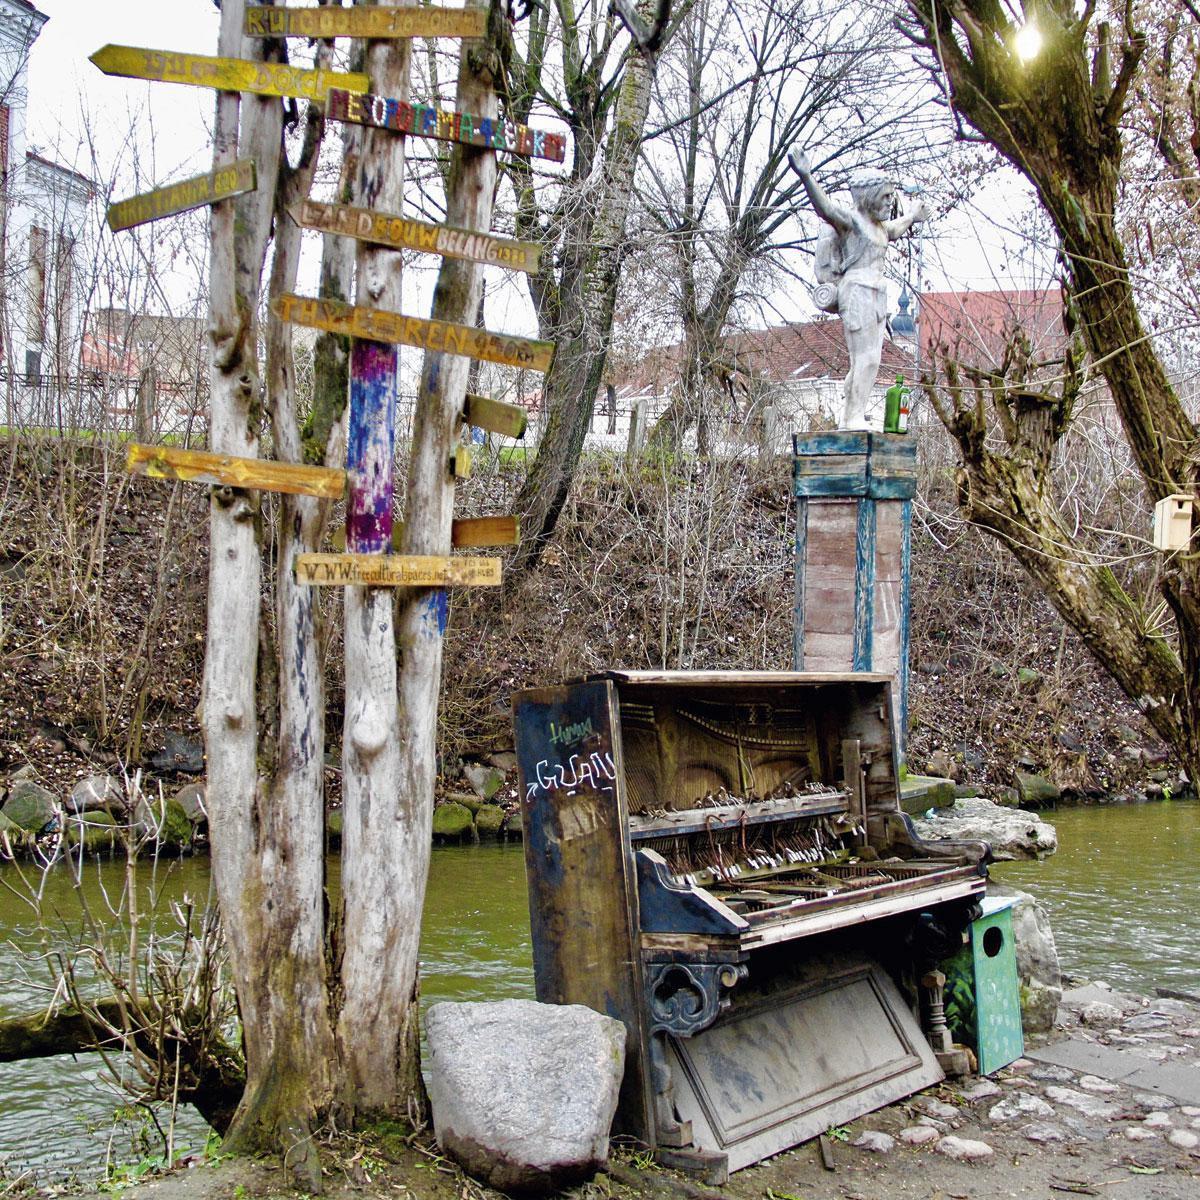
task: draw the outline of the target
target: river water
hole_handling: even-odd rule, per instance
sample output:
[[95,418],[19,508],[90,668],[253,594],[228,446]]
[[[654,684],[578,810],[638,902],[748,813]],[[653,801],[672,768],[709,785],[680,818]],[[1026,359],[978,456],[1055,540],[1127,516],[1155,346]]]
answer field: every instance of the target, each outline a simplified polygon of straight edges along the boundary
[[[1048,816],[1059,827],[1060,851],[1044,863],[1002,864],[992,870],[997,879],[1034,892],[1049,909],[1065,971],[1148,993],[1157,985],[1200,993],[1200,886],[1200,804],[1173,802],[1145,806],[1066,809]],[[532,997],[533,985],[522,847],[492,846],[437,850],[433,855],[422,943],[422,1000]],[[7,1159],[9,1173],[32,1166],[57,1176],[73,1171],[92,1178],[101,1171],[107,1152],[125,1161],[143,1154],[132,1137],[140,1122],[113,1123],[120,1096],[102,1083],[103,1065],[96,1056],[51,1059],[0,1066],[0,1163]],[[0,866],[0,1016],[31,1011],[45,997],[27,981],[28,955],[42,947],[30,907],[9,890],[22,887],[13,866]],[[140,887],[167,902],[208,895],[208,862],[202,858],[141,872]],[[58,868],[43,881],[43,907],[67,936],[78,930],[78,906],[68,873]],[[115,900],[124,882],[121,866],[91,864],[83,892],[96,913]],[[204,1140],[204,1123],[184,1112],[177,1142],[198,1148]]]

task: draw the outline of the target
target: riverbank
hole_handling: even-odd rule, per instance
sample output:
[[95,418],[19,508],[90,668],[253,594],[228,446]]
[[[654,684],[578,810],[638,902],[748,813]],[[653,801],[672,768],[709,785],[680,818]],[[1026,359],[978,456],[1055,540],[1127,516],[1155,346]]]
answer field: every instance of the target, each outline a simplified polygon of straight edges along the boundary
[[[791,663],[794,522],[789,459],[637,466],[597,455],[586,460],[540,571],[510,597],[471,591],[453,593],[446,642],[439,738],[442,794],[470,792],[466,773],[511,750],[511,692],[612,666],[700,669],[779,669]],[[204,772],[197,719],[205,639],[207,499],[204,489],[127,477],[121,448],[50,440],[15,445],[0,504],[0,576],[6,584],[0,678],[0,773],[5,779],[29,765],[38,783],[65,799],[89,775],[141,773],[146,789],[171,795]],[[1069,800],[1179,794],[1178,770],[1137,709],[1101,671],[1003,549],[957,520],[948,477],[925,466],[914,528],[909,755],[911,767],[993,789],[1019,786],[1018,773],[1045,777]],[[520,468],[485,456],[456,490],[456,513],[467,516],[508,511],[523,480]],[[328,620],[327,793],[336,809],[342,724],[337,599],[320,597]]]
[[[816,1141],[733,1175],[727,1185],[715,1189],[658,1169],[632,1151],[617,1149],[610,1171],[569,1193],[580,1200],[611,1198],[661,1200],[878,1200],[882,1197],[940,1197],[968,1200],[997,1196],[1042,1200],[1061,1193],[1121,1200],[1193,1200],[1200,1190],[1200,1003],[1133,996],[1093,982],[1067,991],[1055,1031],[1010,1066],[988,1078],[943,1084],[828,1132],[823,1149]],[[427,1133],[412,1135],[394,1125],[323,1142],[327,1197],[346,1200],[364,1193],[410,1195],[423,1200],[498,1200],[500,1194],[477,1184],[440,1155]],[[221,1200],[288,1195],[287,1178],[277,1164],[219,1161],[212,1165],[199,1157],[165,1177],[121,1192],[132,1200]],[[8,1200],[52,1193],[10,1180],[0,1188]]]

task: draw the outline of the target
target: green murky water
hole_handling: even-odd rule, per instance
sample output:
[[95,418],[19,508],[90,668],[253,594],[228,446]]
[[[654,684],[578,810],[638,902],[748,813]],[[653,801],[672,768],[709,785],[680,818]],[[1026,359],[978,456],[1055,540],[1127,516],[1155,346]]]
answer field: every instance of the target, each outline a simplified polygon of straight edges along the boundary
[[[1156,985],[1200,992],[1200,804],[1179,802],[1144,806],[1063,810],[1049,816],[1059,828],[1060,853],[1043,863],[1004,864],[994,870],[997,878],[1034,892],[1050,911],[1065,971],[1148,992]],[[438,850],[433,857],[422,946],[422,1001],[533,996],[523,852],[518,845]],[[76,1060],[64,1058],[0,1065],[0,1158],[14,1167],[31,1165],[95,1176],[110,1145],[117,1158],[130,1159],[130,1131],[112,1132],[112,1112],[121,1099],[101,1084],[101,1064],[94,1055]],[[31,910],[8,889],[19,885],[12,866],[0,866],[0,1016],[30,1010],[45,998],[23,976],[20,951],[37,951],[39,942]],[[208,891],[208,862],[200,859],[141,873],[140,888],[177,902],[187,895],[203,899]],[[43,880],[44,910],[56,914],[63,929],[78,928],[78,906],[67,872],[56,869]],[[89,867],[84,893],[97,914],[114,904],[124,882],[123,869],[112,863]],[[184,1144],[201,1145],[204,1127],[193,1117],[185,1120],[180,1139]]]
[[[533,997],[533,981],[522,846],[518,845],[440,849],[433,855],[422,944],[422,1000],[426,1004],[442,999]],[[0,1158],[10,1174],[31,1166],[57,1176],[74,1171],[87,1178],[98,1175],[110,1151],[116,1161],[135,1161],[143,1155],[134,1140],[142,1122],[135,1119],[113,1127],[113,1111],[125,1101],[106,1080],[101,1058],[92,1055],[0,1064]],[[33,910],[24,898],[31,886],[40,891],[42,908],[53,924],[78,936],[80,908],[68,870],[57,868],[41,877],[26,870],[24,883],[12,865],[0,865],[0,1017],[33,1011],[46,1002],[45,975],[29,957],[43,948]],[[204,858],[139,869],[139,889],[143,898],[155,893],[162,903],[180,903],[186,895],[204,901],[209,889],[209,863]],[[117,909],[125,883],[124,868],[111,861],[86,867],[82,893],[98,920]],[[183,1111],[176,1145],[202,1148],[207,1128],[191,1110]]]
[[1064,971],[1148,994],[1159,985],[1200,994],[1200,802],[1176,802],[1065,809],[1043,815],[1058,829],[1059,851],[1046,861],[1002,864],[992,869],[997,879],[1033,893],[1049,912]]

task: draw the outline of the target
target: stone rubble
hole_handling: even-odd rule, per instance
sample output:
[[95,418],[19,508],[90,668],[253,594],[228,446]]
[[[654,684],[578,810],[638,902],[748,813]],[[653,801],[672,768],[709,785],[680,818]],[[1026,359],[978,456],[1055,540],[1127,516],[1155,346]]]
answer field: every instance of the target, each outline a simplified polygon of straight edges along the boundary
[[[1095,982],[1065,993],[1059,1010],[1056,1034],[1071,1036],[1079,1063],[1095,1062],[1090,1072],[1022,1057],[989,1078],[971,1079],[924,1094],[882,1111],[895,1121],[871,1121],[887,1127],[863,1129],[853,1144],[869,1154],[937,1153],[987,1171],[989,1160],[1003,1159],[1016,1136],[1048,1156],[1078,1154],[1081,1143],[1120,1143],[1126,1150],[1113,1149],[1113,1157],[1125,1166],[1200,1174],[1200,1103],[1182,1104],[1177,1097],[1187,1095],[1187,1068],[1194,1067],[1200,1081],[1200,1047],[1190,1034],[1200,1026],[1200,1006],[1177,1001],[1149,1000],[1121,993]],[[1160,1081],[1145,1060],[1171,1060]],[[1121,1081],[1136,1072],[1140,1088]],[[1101,1050],[1104,1046],[1122,1047],[1124,1056]],[[1112,1069],[1113,1079],[1097,1072]]]
[[994,1148],[982,1141],[949,1135],[940,1139],[935,1147],[936,1152],[957,1160],[972,1162],[990,1158],[994,1156]]

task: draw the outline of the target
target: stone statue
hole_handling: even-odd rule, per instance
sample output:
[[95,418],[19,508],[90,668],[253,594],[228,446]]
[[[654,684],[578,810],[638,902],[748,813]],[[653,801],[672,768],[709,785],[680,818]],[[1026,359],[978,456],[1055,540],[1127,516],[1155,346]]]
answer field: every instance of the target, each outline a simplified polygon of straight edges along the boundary
[[831,227],[818,238],[816,258],[817,287],[813,298],[821,309],[841,315],[851,367],[844,383],[844,411],[838,428],[854,430],[867,429],[866,408],[878,375],[886,317],[886,290],[883,269],[888,244],[928,216],[924,201],[919,201],[909,212],[892,219],[896,201],[895,184],[880,171],[859,171],[850,177],[850,190],[855,206],[850,209],[830,199],[813,177],[807,155],[800,149],[792,150],[788,162],[800,177],[814,210]]

